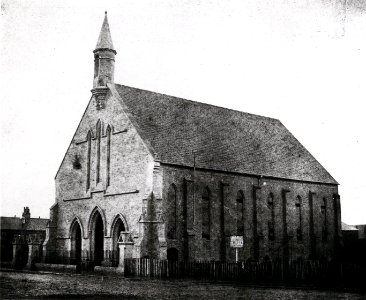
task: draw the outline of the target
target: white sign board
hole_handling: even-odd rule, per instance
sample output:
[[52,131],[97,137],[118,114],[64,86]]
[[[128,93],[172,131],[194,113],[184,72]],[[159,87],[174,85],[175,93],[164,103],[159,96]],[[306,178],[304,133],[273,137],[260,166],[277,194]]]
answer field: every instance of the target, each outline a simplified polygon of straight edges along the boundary
[[230,241],[230,246],[234,248],[242,248],[243,246],[243,236],[231,236]]

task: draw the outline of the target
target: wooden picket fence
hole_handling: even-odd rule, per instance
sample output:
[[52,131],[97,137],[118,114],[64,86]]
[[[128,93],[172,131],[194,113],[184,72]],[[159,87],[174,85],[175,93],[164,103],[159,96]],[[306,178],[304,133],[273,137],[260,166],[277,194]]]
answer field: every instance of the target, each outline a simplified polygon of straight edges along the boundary
[[125,259],[125,275],[130,276],[160,278],[191,278],[207,280],[232,281],[236,281],[244,283],[283,283],[306,284],[340,286],[338,285],[353,286],[361,286],[363,281],[366,277],[366,267],[361,265],[343,263],[339,262],[305,261],[293,261],[284,263],[279,261],[275,262],[268,261],[264,262],[241,262],[235,263],[211,261],[172,261],[141,258],[142,259]]

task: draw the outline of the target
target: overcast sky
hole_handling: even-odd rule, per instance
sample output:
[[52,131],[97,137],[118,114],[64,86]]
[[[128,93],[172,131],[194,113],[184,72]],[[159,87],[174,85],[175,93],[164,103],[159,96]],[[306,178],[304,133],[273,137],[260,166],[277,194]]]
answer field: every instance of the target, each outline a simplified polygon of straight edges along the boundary
[[366,224],[366,158],[365,113],[366,87],[366,0],[323,1],[319,0],[295,1],[251,0],[223,1],[36,1],[2,0],[1,57],[1,216],[21,215],[24,206],[29,206],[33,217],[49,217],[49,208],[55,202],[54,177],[90,98],[93,78],[93,54],[106,9],[108,15],[114,46],[117,51],[115,77],[117,83],[279,119],[331,174],[338,181],[342,207],[342,220],[350,224]]

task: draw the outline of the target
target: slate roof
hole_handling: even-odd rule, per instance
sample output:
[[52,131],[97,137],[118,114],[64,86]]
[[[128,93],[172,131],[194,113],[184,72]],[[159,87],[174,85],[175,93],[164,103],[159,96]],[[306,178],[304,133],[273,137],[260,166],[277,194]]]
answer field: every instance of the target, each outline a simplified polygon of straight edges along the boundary
[[0,217],[0,229],[3,230],[7,229],[8,230],[17,230],[22,229],[22,222],[20,218],[14,217]]
[[26,227],[27,230],[46,230],[47,223],[49,222],[49,219],[35,218],[31,218],[27,224]]
[[30,218],[27,223],[26,221],[26,225],[24,228],[22,225],[22,219],[18,217],[0,217],[1,230],[21,230],[23,229],[36,231],[39,230],[46,230],[46,226],[49,220],[50,219],[36,218]]
[[326,183],[338,184],[333,178],[322,166],[285,127],[279,120],[228,109],[139,89],[115,84],[117,90],[128,111],[132,116],[142,132],[142,137],[146,138],[157,154],[157,158],[162,162],[189,166],[193,166],[193,150],[196,151],[196,166],[204,168],[298,180]]

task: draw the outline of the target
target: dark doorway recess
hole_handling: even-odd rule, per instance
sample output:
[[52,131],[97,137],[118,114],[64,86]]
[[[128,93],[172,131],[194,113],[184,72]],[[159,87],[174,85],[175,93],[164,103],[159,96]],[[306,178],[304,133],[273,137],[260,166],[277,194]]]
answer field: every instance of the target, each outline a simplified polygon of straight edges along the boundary
[[75,222],[75,224],[72,231],[71,238],[71,255],[72,263],[77,263],[81,261],[81,257],[82,239],[81,230],[80,226],[78,222]]
[[178,261],[178,250],[175,248],[169,248],[167,251],[167,259],[171,261]]
[[95,219],[94,239],[95,237],[94,250],[94,262],[96,266],[100,265],[103,260],[104,254],[104,230],[103,221],[101,216],[98,212]]

